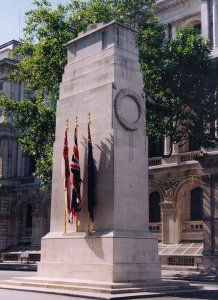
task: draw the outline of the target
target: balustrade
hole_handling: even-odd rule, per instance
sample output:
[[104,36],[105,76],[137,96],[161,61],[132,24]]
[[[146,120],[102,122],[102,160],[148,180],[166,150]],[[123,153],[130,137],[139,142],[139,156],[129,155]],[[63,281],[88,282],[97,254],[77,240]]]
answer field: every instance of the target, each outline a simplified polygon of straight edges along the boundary
[[201,155],[201,151],[190,151],[192,152],[188,152],[182,153],[172,154],[172,156],[168,157],[163,157],[165,158],[159,157],[154,157],[149,159],[149,167],[159,166],[163,165],[172,164],[178,164],[194,160]]
[[162,158],[160,157],[153,157],[155,158],[150,158],[149,161],[149,168],[151,166],[155,166],[163,164],[162,163]]
[[179,154],[179,162],[184,162],[194,160],[200,155],[200,151],[190,151],[192,152],[188,152]]
[[149,224],[149,231],[153,233],[160,232],[161,232],[162,228],[162,223],[156,222],[158,223],[152,223],[154,222],[150,223]]
[[183,225],[183,231],[202,231],[203,229],[203,221],[199,220],[201,221],[185,221]]

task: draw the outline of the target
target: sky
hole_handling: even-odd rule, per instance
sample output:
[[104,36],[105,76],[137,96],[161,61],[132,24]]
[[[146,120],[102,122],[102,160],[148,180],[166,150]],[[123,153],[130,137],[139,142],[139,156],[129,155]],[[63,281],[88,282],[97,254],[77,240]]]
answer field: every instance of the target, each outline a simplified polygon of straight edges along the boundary
[[[24,25],[25,21],[24,22],[25,16],[25,12],[34,8],[32,4],[34,0],[0,0],[0,45],[1,45],[13,39],[18,40],[23,37],[23,33],[22,29]],[[48,1],[51,2],[54,8],[55,7],[57,3],[68,3],[71,1],[69,0],[52,0]]]

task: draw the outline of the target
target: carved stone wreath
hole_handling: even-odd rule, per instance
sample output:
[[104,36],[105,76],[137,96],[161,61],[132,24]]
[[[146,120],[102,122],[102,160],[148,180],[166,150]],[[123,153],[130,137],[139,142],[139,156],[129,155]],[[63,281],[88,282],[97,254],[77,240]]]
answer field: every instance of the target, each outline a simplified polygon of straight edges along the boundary
[[[140,128],[143,120],[144,114],[143,98],[135,92],[133,90],[127,89],[122,89],[118,95],[117,96],[115,100],[114,107],[115,105],[115,113],[117,118],[121,125],[127,129],[132,131],[136,130]],[[136,103],[138,110],[138,117],[136,121],[132,123],[126,120],[126,119],[122,112],[121,106],[123,101],[125,101],[124,97],[129,97]]]

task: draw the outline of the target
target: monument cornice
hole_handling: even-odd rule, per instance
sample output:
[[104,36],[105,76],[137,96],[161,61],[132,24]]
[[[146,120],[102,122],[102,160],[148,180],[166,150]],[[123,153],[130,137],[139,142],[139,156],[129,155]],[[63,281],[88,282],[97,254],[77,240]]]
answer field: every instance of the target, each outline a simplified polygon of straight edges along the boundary
[[66,46],[68,46],[79,41],[81,39],[90,36],[88,35],[93,35],[93,33],[105,30],[107,28],[114,25],[115,26],[123,27],[134,32],[137,32],[137,30],[130,26],[120,23],[116,21],[110,21],[112,22],[104,23],[99,23],[90,25],[87,30],[80,33],[76,38],[72,40],[67,43],[66,42]]

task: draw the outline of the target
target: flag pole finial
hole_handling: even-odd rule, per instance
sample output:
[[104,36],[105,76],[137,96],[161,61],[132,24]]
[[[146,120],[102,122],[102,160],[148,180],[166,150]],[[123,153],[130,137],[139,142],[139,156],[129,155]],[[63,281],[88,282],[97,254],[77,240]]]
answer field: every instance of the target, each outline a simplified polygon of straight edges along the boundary
[[91,113],[89,111],[88,116],[88,123],[90,126],[91,122]]
[[70,129],[69,128],[69,119],[67,117],[66,122],[66,130]]
[[78,128],[79,127],[78,122],[78,116],[76,116],[76,128]]

